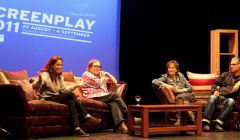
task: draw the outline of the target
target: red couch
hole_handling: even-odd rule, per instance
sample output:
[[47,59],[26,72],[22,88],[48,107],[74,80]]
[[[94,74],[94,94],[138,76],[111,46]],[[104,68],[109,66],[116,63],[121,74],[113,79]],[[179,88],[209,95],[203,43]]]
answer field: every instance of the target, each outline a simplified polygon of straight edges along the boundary
[[[2,72],[10,82],[10,84],[0,84],[0,127],[1,127],[10,132],[17,137],[25,139],[29,138],[38,137],[43,137],[61,135],[67,135],[71,134],[69,119],[69,111],[66,105],[53,102],[49,101],[40,100],[36,99],[35,95],[30,94],[25,92],[30,90],[22,85],[22,83],[26,82],[28,79],[27,71],[23,70],[18,72],[7,72],[2,70]],[[81,95],[81,89],[79,88],[74,91],[74,92],[82,103],[85,109],[92,115],[103,120],[101,122],[99,125],[89,125],[84,123],[80,117],[79,119],[81,123],[81,128],[87,132],[105,129],[112,129],[113,126],[111,116],[110,109],[108,104],[98,101],[90,99],[84,98]],[[126,91],[127,86],[125,82],[120,82],[115,85],[109,85],[109,90],[112,92],[118,92],[124,98]],[[64,75],[67,84],[71,84],[76,79],[72,72],[65,72]],[[21,82],[17,81],[20,80]]]

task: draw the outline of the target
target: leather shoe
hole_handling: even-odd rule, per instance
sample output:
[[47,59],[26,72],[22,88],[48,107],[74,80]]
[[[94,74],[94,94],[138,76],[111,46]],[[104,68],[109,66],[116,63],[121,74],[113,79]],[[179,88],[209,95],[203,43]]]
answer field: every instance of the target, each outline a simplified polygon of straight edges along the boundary
[[121,133],[125,134],[129,133],[125,130],[122,130],[118,129],[113,131],[115,133]]
[[122,133],[127,134],[128,133],[128,129],[124,121],[122,121],[119,125],[117,129],[114,130],[114,133]]
[[128,133],[128,129],[126,128],[120,127],[112,132],[116,133],[120,133],[127,134]]
[[83,137],[89,137],[90,135],[89,134],[84,132],[80,127],[77,127],[74,132],[75,137],[76,136]]
[[85,119],[86,124],[87,123],[94,124],[99,124],[101,121],[101,119],[96,118],[92,116],[88,117]]

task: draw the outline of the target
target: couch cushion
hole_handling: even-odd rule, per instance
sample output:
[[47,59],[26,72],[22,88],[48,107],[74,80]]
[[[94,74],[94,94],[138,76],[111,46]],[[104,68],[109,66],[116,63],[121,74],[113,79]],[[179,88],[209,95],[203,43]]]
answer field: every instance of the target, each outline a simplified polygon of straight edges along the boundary
[[188,70],[187,74],[188,80],[189,78],[189,83],[190,83],[193,89],[194,94],[195,92],[195,97],[197,98],[201,98],[205,99],[209,97],[211,94],[211,90],[212,84],[216,81],[219,76],[219,75],[215,73],[209,74],[196,73],[190,72]]
[[78,97],[78,100],[82,103],[83,107],[87,109],[87,110],[92,109],[90,110],[94,110],[98,112],[105,111],[109,112],[109,105],[103,102],[92,99],[90,99],[82,97]]
[[110,84],[108,85],[109,93],[116,93],[121,97],[124,99],[126,90],[126,85],[127,87],[126,83],[122,82],[119,82],[115,84]]
[[28,80],[28,74],[26,70],[22,70],[13,72],[6,71],[4,70],[0,70],[0,71],[4,73],[4,74],[7,78],[9,80]]
[[74,73],[72,72],[63,72],[62,74],[64,78],[64,81],[67,81],[74,82]]
[[36,116],[51,116],[58,115],[62,115],[66,114],[65,115],[69,113],[68,111],[68,107],[66,105],[51,101],[39,100],[31,100],[33,101],[28,101],[29,108],[30,112],[31,115]]
[[10,84],[10,83],[6,76],[1,72],[0,73],[0,84]]
[[38,98],[38,96],[36,92],[32,87],[32,86],[29,82],[28,80],[10,80],[10,83],[13,84],[19,84],[22,88],[25,94],[26,98],[28,101],[33,100],[37,100]]

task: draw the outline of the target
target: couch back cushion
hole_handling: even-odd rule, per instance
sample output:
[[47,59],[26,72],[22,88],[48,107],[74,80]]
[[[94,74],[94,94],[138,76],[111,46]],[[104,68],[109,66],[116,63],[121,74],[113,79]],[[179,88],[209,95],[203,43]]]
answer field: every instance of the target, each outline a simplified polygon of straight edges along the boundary
[[187,74],[188,80],[189,78],[189,83],[190,83],[193,89],[194,94],[195,92],[195,96],[198,100],[200,98],[201,100],[201,98],[205,99],[209,97],[211,94],[211,88],[213,84],[217,79],[219,76],[219,75],[215,73],[209,74],[196,73],[190,72],[188,70]]
[[38,96],[36,92],[32,87],[32,86],[29,82],[28,80],[9,80],[11,84],[17,84],[21,86],[21,88],[22,88],[27,100],[29,101],[33,100],[37,100],[38,98]]
[[34,100],[38,99],[38,96],[35,90],[33,89],[31,84],[29,83],[28,78],[28,74],[26,70],[22,70],[13,72],[6,71],[4,70],[0,70],[0,72],[4,74],[5,78],[9,81],[9,83],[13,84],[17,84],[21,86],[21,88],[22,88],[27,100],[30,101],[30,100]]
[[10,84],[10,83],[6,76],[0,71],[0,84]]
[[74,82],[74,73],[72,72],[63,72],[62,74],[64,78],[64,81]]
[[6,71],[4,70],[0,70],[0,72],[1,72],[6,76],[8,80],[28,80],[28,74],[26,70],[22,70],[13,72]]
[[[74,84],[74,83],[76,80],[74,73],[70,71],[71,72],[63,72],[62,75],[63,75],[66,86],[68,86],[72,84]],[[82,97],[82,91],[81,87],[77,87],[79,88],[77,88],[72,92],[78,97]],[[79,76],[78,78],[80,78]]]
[[127,90],[127,84],[125,82],[117,81],[119,82],[115,84],[111,83],[108,83],[107,86],[110,94],[111,93],[116,93],[121,97],[123,98],[121,99],[125,99],[125,95]]

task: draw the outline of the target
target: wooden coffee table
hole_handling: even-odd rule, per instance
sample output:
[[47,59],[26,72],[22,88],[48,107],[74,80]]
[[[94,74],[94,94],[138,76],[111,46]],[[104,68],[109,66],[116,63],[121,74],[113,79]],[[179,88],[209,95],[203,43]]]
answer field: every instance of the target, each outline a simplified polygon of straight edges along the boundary
[[[134,135],[134,131],[139,130],[137,131],[141,131],[141,137],[149,137],[149,133],[154,132],[158,132],[177,131],[195,131],[195,134],[199,136],[203,135],[202,134],[202,106],[200,105],[128,105],[128,130],[130,135]],[[194,111],[196,116],[196,120],[194,124],[192,125],[179,125],[181,126],[167,125],[154,127],[150,127],[149,124],[149,113],[152,112],[186,112],[189,111]],[[134,118],[133,113],[136,113],[134,112],[139,112],[141,115],[141,125],[134,125]]]

